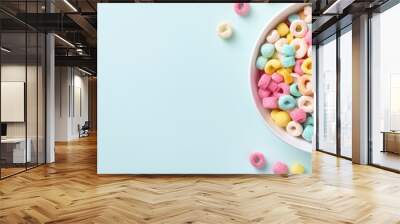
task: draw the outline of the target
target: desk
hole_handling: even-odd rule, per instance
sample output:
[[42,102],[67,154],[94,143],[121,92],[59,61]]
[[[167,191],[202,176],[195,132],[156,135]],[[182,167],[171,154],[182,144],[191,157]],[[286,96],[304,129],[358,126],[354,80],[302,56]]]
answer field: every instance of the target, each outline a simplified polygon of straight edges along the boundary
[[382,152],[390,152],[398,154],[400,154],[400,131],[384,131],[380,132],[383,134],[383,148]]
[[27,139],[28,145],[27,143],[26,152],[25,151],[25,138],[8,138],[4,139],[1,139],[2,148],[2,157],[6,159],[7,162],[12,163],[20,163],[31,162],[32,155],[31,152],[31,145],[32,143],[30,138]]

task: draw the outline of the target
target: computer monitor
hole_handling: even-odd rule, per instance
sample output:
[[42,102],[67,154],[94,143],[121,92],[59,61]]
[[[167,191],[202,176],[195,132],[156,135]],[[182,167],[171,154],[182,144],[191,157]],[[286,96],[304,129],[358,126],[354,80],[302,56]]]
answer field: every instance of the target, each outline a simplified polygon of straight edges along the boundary
[[7,124],[5,123],[1,123],[1,135],[2,137],[6,137],[7,135]]

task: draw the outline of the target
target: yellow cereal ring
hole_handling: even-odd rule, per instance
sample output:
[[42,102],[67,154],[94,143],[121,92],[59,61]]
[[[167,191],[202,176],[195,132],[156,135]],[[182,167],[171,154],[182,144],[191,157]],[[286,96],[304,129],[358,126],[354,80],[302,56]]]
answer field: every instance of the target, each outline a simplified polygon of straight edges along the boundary
[[291,77],[292,69],[290,68],[280,68],[282,69],[278,69],[276,72],[282,76],[284,80],[285,83],[289,85],[294,82],[292,75]]
[[270,75],[274,73],[277,69],[281,68],[282,65],[281,64],[279,60],[277,59],[272,59],[268,61],[265,66],[264,70],[266,74],[270,74]]
[[312,72],[312,59],[310,58],[308,58],[304,60],[301,66],[302,71],[307,74],[310,74],[311,76]]
[[287,24],[285,23],[281,23],[277,26],[276,30],[277,29],[279,35],[282,37],[286,36],[289,32],[289,28]]
[[271,117],[274,123],[278,126],[284,129],[291,120],[289,113],[285,111],[275,110],[274,109],[271,113]]
[[286,37],[288,43],[290,44],[293,39],[294,39],[294,35],[290,32],[289,32]]
[[293,174],[303,174],[305,170],[303,165],[299,163],[298,164],[297,162],[293,164],[290,168],[290,173]]

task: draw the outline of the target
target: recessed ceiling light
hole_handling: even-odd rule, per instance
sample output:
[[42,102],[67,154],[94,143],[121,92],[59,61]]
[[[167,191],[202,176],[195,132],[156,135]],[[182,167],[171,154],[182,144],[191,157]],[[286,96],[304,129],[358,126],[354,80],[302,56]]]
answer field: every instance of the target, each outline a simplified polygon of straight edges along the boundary
[[79,70],[84,73],[90,76],[92,76],[92,73],[89,72],[85,70],[78,67],[78,71]]
[[75,45],[68,41],[62,37],[56,34],[53,35],[63,42],[73,48],[75,48]]
[[0,47],[1,51],[8,53],[9,53],[12,51],[4,47],[1,47],[1,49]]
[[67,0],[63,0],[65,4],[67,4],[74,12],[78,12],[78,10]]

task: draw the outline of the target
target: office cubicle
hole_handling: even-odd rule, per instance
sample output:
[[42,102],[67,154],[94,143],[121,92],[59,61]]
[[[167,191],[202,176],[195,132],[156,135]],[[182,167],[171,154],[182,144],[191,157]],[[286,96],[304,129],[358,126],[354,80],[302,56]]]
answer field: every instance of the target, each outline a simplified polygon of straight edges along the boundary
[[4,178],[37,166],[45,162],[45,56],[45,34],[21,21],[18,21],[12,14],[8,14],[4,9],[14,9],[20,17],[26,12],[31,13],[37,13],[44,12],[43,6],[45,1],[22,1],[14,5],[3,0],[0,4],[2,11],[0,11],[0,43],[1,49],[0,64],[1,68],[0,73],[0,109],[1,133],[0,156],[0,179]]

